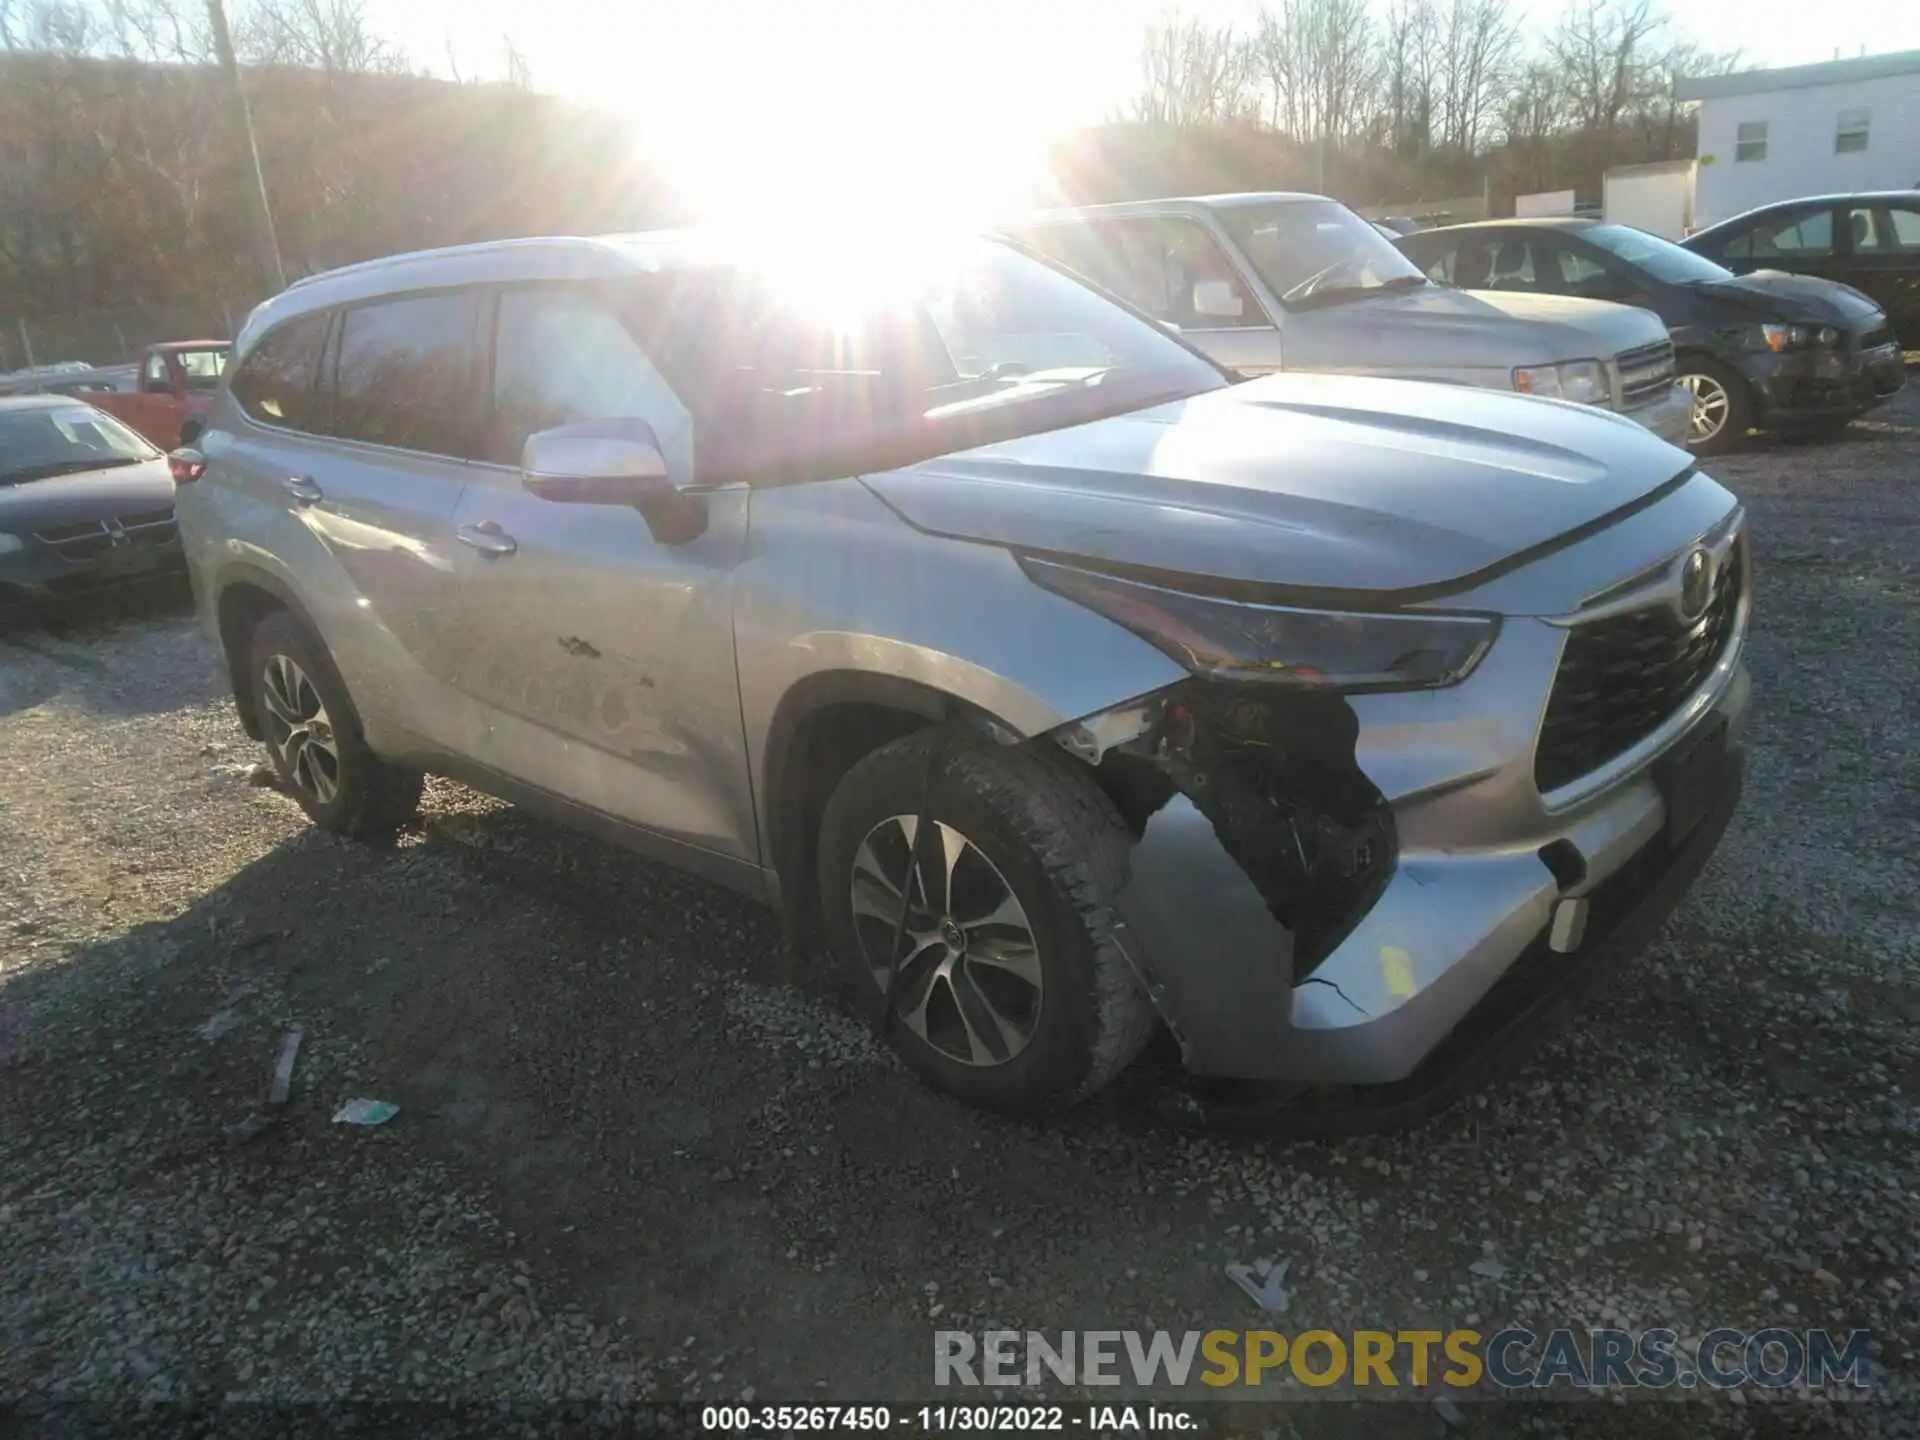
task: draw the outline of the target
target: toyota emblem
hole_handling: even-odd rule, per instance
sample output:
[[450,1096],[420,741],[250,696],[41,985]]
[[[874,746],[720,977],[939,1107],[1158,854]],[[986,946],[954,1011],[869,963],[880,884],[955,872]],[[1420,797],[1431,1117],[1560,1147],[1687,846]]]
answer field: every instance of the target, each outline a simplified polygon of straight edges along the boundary
[[1689,623],[1699,620],[1705,613],[1711,601],[1714,585],[1714,564],[1711,556],[1705,549],[1695,548],[1686,557],[1681,566],[1678,602],[1678,608],[1682,619]]

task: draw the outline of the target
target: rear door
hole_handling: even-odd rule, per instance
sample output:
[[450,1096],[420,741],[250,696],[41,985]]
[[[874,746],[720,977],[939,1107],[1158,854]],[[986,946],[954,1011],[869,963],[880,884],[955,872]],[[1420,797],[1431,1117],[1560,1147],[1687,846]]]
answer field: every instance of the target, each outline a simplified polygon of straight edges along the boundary
[[[732,586],[746,536],[749,491],[740,484],[698,491],[707,514],[706,532],[686,543],[661,543],[637,509],[541,499],[523,488],[519,460],[528,434],[574,421],[637,418],[653,426],[676,484],[694,478],[695,430],[689,408],[654,363],[601,287],[535,286],[497,291],[491,372],[483,381],[482,449],[454,520],[461,633],[456,682],[485,712],[485,735],[475,757],[503,775],[709,853],[750,860],[757,854],[732,629]],[[674,303],[686,351],[727,357],[729,327],[742,310],[689,295]]]
[[1908,346],[1920,345],[1920,198],[1910,203],[1875,200],[1847,205],[1841,234],[1849,247],[1844,279],[1872,297],[1888,314],[1900,339]]
[[353,649],[355,700],[423,738],[459,748],[462,730],[447,709],[444,684],[460,638],[454,630],[452,517],[476,442],[473,396],[479,299],[472,291],[441,291],[371,301],[335,312],[323,353],[319,388],[307,407],[303,434],[276,434],[255,446],[250,461],[259,490],[318,541],[331,563],[326,572],[296,577],[337,617],[343,643]]

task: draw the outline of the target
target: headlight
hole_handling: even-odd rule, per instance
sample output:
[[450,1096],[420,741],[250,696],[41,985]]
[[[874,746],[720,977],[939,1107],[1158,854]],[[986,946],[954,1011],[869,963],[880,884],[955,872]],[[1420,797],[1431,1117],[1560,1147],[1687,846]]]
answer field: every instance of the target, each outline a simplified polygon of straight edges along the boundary
[[1432,689],[1458,683],[1476,667],[1497,634],[1498,620],[1485,616],[1348,613],[1247,604],[1176,591],[1025,557],[1020,563],[1035,583],[1111,618],[1161,649],[1196,675],[1215,679],[1266,682],[1306,688],[1357,691]]
[[19,536],[5,532],[0,532],[0,557],[18,552],[24,549],[24,542]]
[[1840,338],[1838,329],[1830,326],[1816,327],[1767,322],[1760,327],[1762,341],[1767,349],[1776,352],[1806,348],[1813,346],[1832,347]]
[[1514,389],[1520,393],[1561,399],[1584,404],[1610,404],[1611,389],[1605,365],[1599,361],[1585,360],[1547,366],[1516,368],[1513,372]]

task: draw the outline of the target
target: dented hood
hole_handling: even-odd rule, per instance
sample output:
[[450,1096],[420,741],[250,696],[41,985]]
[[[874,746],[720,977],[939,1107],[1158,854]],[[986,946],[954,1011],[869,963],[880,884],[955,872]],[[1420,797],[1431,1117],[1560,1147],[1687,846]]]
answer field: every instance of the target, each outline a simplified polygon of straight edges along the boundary
[[982,447],[865,479],[908,523],[932,533],[1124,566],[1282,586],[1379,592],[1435,587],[1463,579],[1627,507],[1689,468],[1689,456],[1612,412],[1461,387],[1350,377],[1286,374],[1095,422]]

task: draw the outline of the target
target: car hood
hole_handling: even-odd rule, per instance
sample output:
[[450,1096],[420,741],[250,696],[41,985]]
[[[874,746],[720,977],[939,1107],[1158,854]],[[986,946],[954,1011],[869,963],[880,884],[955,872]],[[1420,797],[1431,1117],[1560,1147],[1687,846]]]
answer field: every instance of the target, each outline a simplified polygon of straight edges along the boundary
[[1881,316],[1880,307],[1874,300],[1852,287],[1819,277],[1765,270],[1724,280],[1696,282],[1691,288],[1696,292],[1763,319],[1812,322],[1858,327]]
[[1621,351],[1666,339],[1666,328],[1651,312],[1576,298],[1462,290],[1436,285],[1290,313],[1283,334],[1288,369],[1377,372],[1493,366],[1499,368],[1547,364],[1582,358],[1609,358]]
[[1689,457],[1630,420],[1593,408],[1462,387],[1342,376],[1284,374],[1104,420],[995,444],[866,478],[866,483],[907,522],[931,533],[1119,566],[1308,590],[1419,591],[1459,582],[1627,507],[1691,467]]
[[174,503],[175,485],[164,457],[132,465],[62,475],[19,484],[0,484],[0,531],[15,532],[38,530],[54,525],[100,520],[168,508]]

